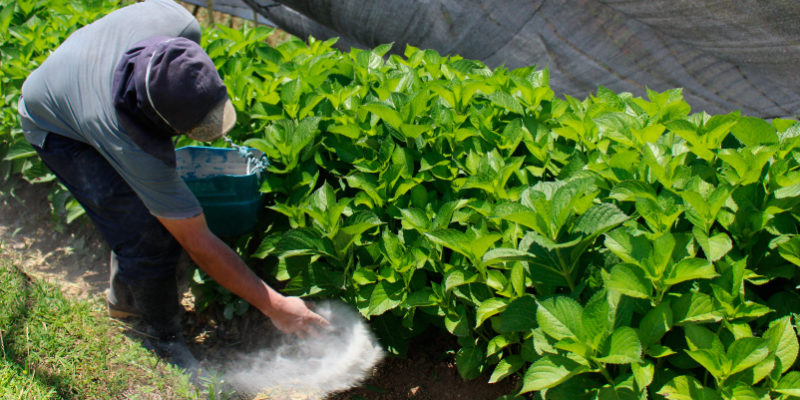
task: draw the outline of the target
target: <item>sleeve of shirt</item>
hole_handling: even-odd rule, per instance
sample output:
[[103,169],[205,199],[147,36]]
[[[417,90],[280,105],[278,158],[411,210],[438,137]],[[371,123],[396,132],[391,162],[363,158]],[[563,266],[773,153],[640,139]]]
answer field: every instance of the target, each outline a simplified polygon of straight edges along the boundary
[[179,35],[179,36],[193,41],[199,44],[201,39],[201,28],[199,23],[194,17],[190,22]]

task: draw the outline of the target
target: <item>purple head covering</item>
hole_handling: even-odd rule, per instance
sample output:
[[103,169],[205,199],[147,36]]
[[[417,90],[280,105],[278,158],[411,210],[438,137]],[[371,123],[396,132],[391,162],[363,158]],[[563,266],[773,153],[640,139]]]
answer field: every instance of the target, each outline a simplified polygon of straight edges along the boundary
[[114,104],[123,129],[143,149],[170,165],[175,165],[174,147],[172,143],[172,137],[186,132],[198,125],[211,109],[227,98],[227,91],[211,59],[197,43],[185,38],[153,37],[137,43],[123,55],[114,72],[113,91]]

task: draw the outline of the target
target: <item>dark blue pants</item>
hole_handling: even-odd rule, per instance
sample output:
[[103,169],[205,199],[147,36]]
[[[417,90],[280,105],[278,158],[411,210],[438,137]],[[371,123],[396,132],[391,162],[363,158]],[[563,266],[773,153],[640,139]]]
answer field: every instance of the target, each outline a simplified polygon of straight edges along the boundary
[[135,193],[99,152],[89,145],[57,134],[48,134],[43,148],[34,147],[45,164],[67,188],[82,206],[117,257],[118,266],[117,276],[111,278],[118,279],[127,284],[134,284],[143,280],[157,280],[174,281],[175,269],[182,250],[175,239],[147,209]]

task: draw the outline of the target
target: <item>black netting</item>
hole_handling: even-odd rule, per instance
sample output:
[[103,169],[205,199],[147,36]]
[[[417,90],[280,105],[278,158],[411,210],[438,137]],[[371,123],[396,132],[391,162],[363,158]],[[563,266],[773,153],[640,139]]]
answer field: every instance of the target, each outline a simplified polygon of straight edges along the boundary
[[[518,0],[282,0],[278,3],[268,0],[213,0],[215,9],[250,6],[250,20],[253,10],[279,27],[299,37],[313,36],[322,39],[339,36],[339,48],[362,47],[369,48],[394,41],[394,51],[401,54],[407,44],[483,61],[492,68],[501,65],[513,68],[531,65],[549,68],[551,75],[551,85],[557,93],[583,97],[595,91],[598,85],[643,96],[647,87],[659,91],[680,86],[695,111],[705,110],[711,113],[725,113],[735,110],[762,117],[797,116],[800,112],[800,0],[574,0],[570,1]],[[189,2],[204,5],[207,1],[197,0]]]

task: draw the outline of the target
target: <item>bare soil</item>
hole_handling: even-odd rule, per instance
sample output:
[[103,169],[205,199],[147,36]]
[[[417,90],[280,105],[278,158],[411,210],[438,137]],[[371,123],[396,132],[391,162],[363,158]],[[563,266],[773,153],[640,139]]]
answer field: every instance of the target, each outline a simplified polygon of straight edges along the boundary
[[[9,258],[29,275],[55,283],[69,296],[78,299],[100,299],[108,284],[108,249],[99,234],[85,217],[67,225],[52,217],[47,196],[50,184],[31,185],[23,181],[10,183],[0,183],[0,239],[0,254]],[[461,399],[478,400],[493,400],[514,390],[516,382],[508,380],[498,384],[487,384],[488,374],[468,382],[461,379],[455,366],[453,350],[458,349],[453,339],[445,335],[425,338],[413,343],[406,358],[388,357],[376,367],[370,377],[360,386],[344,392],[329,396],[329,400],[369,400],[424,399],[451,400]],[[223,361],[237,352],[268,345],[269,337],[276,332],[267,319],[251,309],[244,316],[229,320],[224,319],[218,309],[195,313],[191,296],[188,292],[184,297],[184,305],[187,311],[184,317],[184,333],[194,353],[201,359]],[[257,395],[254,399],[265,399]]]

